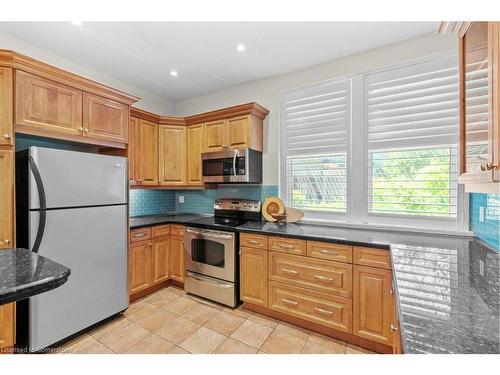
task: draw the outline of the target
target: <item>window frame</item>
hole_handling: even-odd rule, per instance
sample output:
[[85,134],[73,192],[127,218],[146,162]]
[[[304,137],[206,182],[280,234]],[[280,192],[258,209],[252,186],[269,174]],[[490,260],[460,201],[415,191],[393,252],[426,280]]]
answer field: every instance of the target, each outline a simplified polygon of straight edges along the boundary
[[[469,198],[462,184],[457,184],[457,218],[409,215],[394,215],[369,212],[368,189],[368,115],[366,81],[367,75],[427,62],[441,58],[448,58],[456,55],[456,51],[447,51],[425,56],[357,73],[349,74],[291,89],[283,93],[280,103],[280,137],[281,143],[278,167],[278,186],[280,195],[288,205],[288,198],[286,188],[286,148],[285,144],[286,136],[286,110],[285,105],[287,96],[295,92],[323,84],[347,79],[351,79],[350,112],[350,118],[347,147],[347,176],[346,213],[328,212],[302,209],[305,213],[304,222],[345,226],[350,227],[360,227],[409,231],[421,231],[451,234],[470,235],[469,226]],[[459,164],[457,173],[461,170]],[[354,149],[354,140],[357,141]]]

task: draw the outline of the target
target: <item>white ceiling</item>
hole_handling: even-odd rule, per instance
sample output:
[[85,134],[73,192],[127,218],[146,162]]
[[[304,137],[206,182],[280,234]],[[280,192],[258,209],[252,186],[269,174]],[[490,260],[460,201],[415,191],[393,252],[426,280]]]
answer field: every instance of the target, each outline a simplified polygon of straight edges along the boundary
[[[169,100],[178,101],[255,80],[301,69],[345,56],[435,31],[437,27],[437,22],[267,22],[241,22],[237,23],[197,22],[84,22],[80,27],[67,22],[0,22],[0,32],[21,40],[52,53]],[[236,51],[237,43],[245,43],[246,51],[242,53]],[[171,69],[178,71],[178,77],[170,77]]]

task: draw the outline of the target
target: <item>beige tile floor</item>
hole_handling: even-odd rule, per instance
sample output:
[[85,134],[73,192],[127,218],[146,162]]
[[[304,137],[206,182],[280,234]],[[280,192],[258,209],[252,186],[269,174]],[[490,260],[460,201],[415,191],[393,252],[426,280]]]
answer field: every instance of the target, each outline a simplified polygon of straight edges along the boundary
[[132,303],[124,314],[88,332],[56,349],[55,353],[90,354],[111,354],[115,353],[142,354],[202,354],[210,353],[233,354],[277,353],[284,354],[358,354],[373,353],[362,348],[274,319],[251,312],[241,308],[231,309],[187,294],[181,289],[171,286]]

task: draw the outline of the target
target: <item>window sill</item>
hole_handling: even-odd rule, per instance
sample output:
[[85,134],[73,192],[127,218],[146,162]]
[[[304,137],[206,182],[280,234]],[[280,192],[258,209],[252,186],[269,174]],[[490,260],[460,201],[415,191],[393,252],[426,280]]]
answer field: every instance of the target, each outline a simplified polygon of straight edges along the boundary
[[310,224],[340,227],[372,230],[395,231],[413,233],[438,234],[443,235],[474,237],[474,232],[467,230],[440,229],[412,226],[413,227],[393,225],[374,223],[364,223],[360,222],[358,223],[343,221],[303,218],[300,222],[306,224]]

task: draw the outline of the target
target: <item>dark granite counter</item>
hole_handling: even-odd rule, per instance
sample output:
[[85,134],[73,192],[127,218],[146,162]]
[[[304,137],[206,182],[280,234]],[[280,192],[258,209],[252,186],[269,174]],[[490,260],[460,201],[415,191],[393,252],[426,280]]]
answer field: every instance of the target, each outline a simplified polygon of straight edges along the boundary
[[134,229],[157,225],[166,224],[184,224],[188,222],[207,215],[184,213],[178,213],[172,212],[169,213],[158,215],[138,216],[130,218],[130,229]]
[[0,250],[0,305],[16,301],[57,288],[66,282],[70,274],[70,269],[58,263],[25,249],[9,249],[5,250]]
[[[304,224],[289,224],[281,226],[271,223],[260,222],[245,224],[232,229],[239,232],[246,232],[380,248],[390,250],[393,268],[393,277],[397,301],[404,353],[500,353],[499,296],[500,291],[499,272],[499,254],[473,238],[408,232],[358,229]],[[210,227],[211,220],[197,217],[183,221],[184,224],[202,227]],[[184,213],[181,219],[188,219]],[[214,225],[214,229],[223,229]]]

